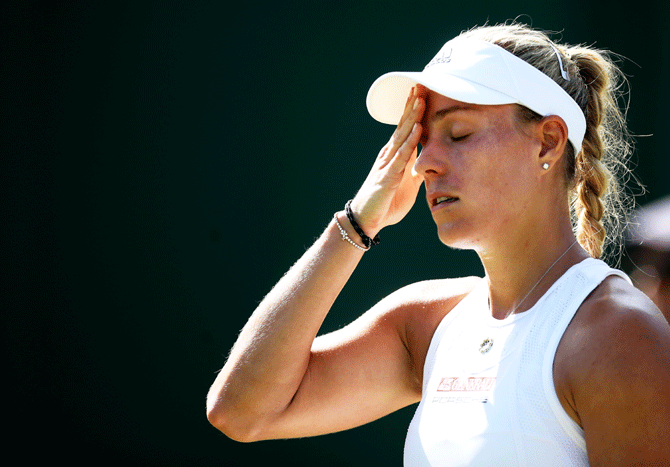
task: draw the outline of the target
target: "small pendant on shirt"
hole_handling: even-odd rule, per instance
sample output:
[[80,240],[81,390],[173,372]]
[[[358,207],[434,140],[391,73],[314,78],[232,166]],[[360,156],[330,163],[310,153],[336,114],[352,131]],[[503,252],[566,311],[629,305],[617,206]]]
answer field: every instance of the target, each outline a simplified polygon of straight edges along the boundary
[[479,350],[480,354],[486,354],[491,348],[493,344],[493,339],[487,338],[481,343]]

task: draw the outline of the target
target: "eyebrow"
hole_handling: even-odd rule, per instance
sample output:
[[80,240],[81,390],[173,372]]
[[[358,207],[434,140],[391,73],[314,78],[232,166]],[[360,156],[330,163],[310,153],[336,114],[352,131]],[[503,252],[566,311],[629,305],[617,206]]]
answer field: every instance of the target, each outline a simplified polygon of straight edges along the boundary
[[456,105],[436,111],[430,118],[431,121],[435,121],[440,120],[452,113],[460,111],[470,111],[477,110],[474,105]]

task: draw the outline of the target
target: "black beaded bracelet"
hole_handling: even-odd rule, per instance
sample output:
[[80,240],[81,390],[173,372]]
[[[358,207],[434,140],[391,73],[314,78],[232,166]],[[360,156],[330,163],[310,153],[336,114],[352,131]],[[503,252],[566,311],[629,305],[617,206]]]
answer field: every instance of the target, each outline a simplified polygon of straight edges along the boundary
[[373,238],[368,237],[355,220],[351,208],[351,204],[352,200],[349,200],[345,206],[345,212],[348,219],[354,229],[359,235],[362,241],[366,248],[369,248],[373,245],[378,245],[380,242],[379,236],[377,235]]

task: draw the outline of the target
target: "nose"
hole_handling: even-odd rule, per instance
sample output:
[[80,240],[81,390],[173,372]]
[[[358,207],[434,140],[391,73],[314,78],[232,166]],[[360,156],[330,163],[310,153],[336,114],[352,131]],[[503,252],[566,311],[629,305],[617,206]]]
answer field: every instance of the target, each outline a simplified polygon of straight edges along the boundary
[[414,164],[414,171],[426,178],[443,175],[447,170],[447,164],[446,149],[439,142],[432,140],[429,137],[422,146],[421,150]]

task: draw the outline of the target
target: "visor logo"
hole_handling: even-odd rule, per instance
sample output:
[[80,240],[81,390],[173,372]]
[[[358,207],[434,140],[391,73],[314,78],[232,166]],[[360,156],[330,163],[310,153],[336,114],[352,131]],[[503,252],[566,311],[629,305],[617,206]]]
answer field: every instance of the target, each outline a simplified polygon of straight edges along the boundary
[[450,63],[451,59],[453,48],[448,48],[450,49],[443,48],[440,53],[433,58],[428,64],[425,68],[426,69],[434,65],[445,63]]

